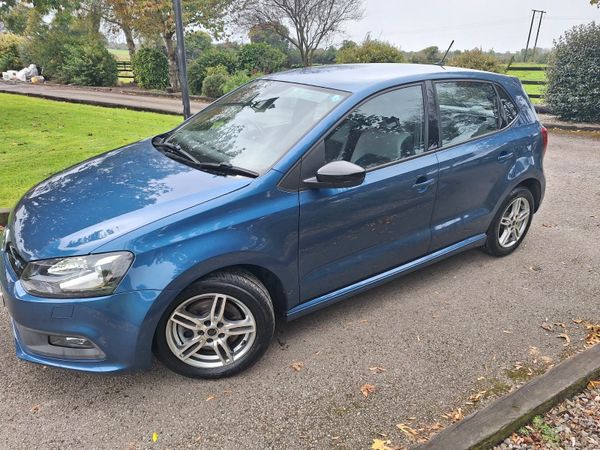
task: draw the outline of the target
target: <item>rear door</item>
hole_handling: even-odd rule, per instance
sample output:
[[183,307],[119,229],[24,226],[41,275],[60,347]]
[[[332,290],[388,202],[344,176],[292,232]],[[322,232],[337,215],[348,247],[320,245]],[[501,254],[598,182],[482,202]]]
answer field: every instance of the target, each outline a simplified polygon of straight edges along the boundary
[[435,196],[438,166],[436,155],[427,153],[424,90],[422,85],[418,84],[383,93],[360,105],[326,137],[308,158],[311,162],[303,162],[303,179],[314,176],[317,169],[326,163],[337,160],[347,160],[365,168],[367,172],[364,184],[352,188],[334,189],[310,189],[300,191],[299,252],[299,268],[301,300],[305,301],[335,290],[424,255],[430,244],[430,222]]
[[435,82],[434,87],[437,97],[439,113],[441,148],[437,153],[439,161],[439,184],[436,204],[432,218],[432,233],[431,250],[435,251],[475,235],[486,232],[493,212],[505,189],[507,180],[516,158],[516,151],[509,135],[499,130],[508,127],[516,117],[516,107],[511,118],[506,116],[510,99],[502,100],[509,102],[506,106],[501,103],[497,93],[500,88],[489,82],[465,80]]

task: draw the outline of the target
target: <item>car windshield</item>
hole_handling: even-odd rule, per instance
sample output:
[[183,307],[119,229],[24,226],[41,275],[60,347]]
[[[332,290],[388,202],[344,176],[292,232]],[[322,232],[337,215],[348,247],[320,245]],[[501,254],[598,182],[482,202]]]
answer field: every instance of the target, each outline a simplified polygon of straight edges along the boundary
[[172,133],[164,142],[178,146],[202,162],[232,165],[260,173],[264,173],[308,131],[350,94],[345,92],[298,84],[268,80],[258,80],[244,86],[214,103]]

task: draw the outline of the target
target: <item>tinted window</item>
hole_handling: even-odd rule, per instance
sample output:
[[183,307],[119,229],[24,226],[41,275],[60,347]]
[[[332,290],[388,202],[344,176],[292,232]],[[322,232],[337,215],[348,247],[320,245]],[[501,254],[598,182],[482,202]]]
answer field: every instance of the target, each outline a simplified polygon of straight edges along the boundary
[[369,168],[392,162],[423,153],[425,149],[424,140],[424,110],[422,90],[421,86],[411,86],[380,95],[365,103],[356,109],[326,138],[325,143],[326,162],[337,160],[347,160],[365,168]]
[[220,99],[194,117],[170,136],[167,141],[179,145],[202,162],[227,163],[260,172],[265,171],[286,152],[309,130],[342,101],[348,94],[344,92],[298,84],[265,80],[257,80]]
[[516,117],[518,113],[517,107],[509,96],[504,89],[498,87],[498,91],[503,114],[504,115],[503,126],[510,124]]
[[457,144],[497,130],[500,124],[498,106],[494,87],[490,83],[461,82],[444,82],[435,84],[439,103],[442,135],[442,142],[444,146]]

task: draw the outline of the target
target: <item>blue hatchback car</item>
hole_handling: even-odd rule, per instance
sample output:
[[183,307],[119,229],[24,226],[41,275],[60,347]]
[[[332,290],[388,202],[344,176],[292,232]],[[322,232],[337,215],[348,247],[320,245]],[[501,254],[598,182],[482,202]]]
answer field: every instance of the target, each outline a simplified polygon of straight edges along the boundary
[[12,320],[17,355],[25,360],[63,368],[107,372],[150,366],[153,353],[169,368],[188,377],[211,378],[233,375],[250,366],[265,352],[273,336],[276,311],[290,320],[467,249],[482,247],[493,256],[507,255],[520,245],[544,196],[543,160],[548,137],[518,79],[490,73],[430,65],[372,64],[324,66],[273,74],[240,87],[169,132],[95,157],[49,178],[28,192],[13,211],[0,248],[0,285]]

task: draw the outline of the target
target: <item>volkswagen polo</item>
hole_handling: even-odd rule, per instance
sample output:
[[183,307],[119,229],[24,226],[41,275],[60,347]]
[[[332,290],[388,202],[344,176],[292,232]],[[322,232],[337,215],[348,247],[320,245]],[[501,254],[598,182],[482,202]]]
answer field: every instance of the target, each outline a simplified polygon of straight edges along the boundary
[[250,82],[220,99],[169,132],[97,156],[53,176],[31,189],[12,212],[0,249],[0,285],[11,319],[18,358],[51,366],[97,372],[107,372],[148,367],[154,354],[169,368],[188,377],[215,378],[238,373],[259,359],[272,340],[276,312],[291,320],[459,252],[478,247],[495,256],[505,256],[519,247],[544,196],[543,160],[548,137],[518,79],[496,74],[432,65],[374,64],[325,66],[278,73]]

